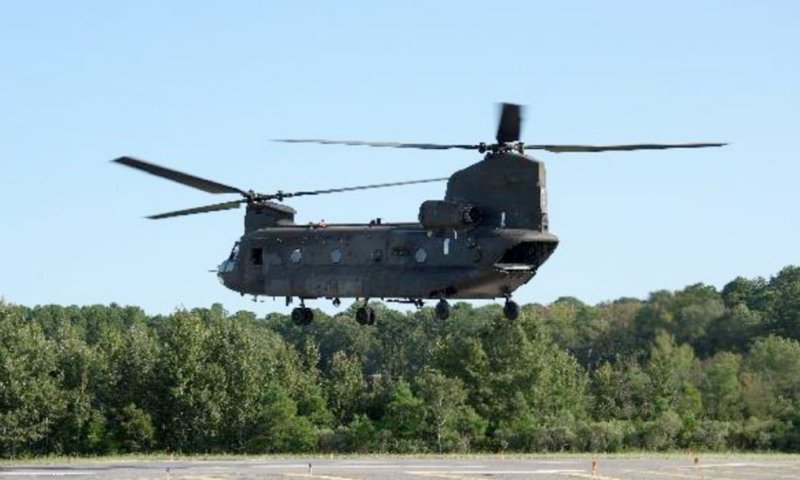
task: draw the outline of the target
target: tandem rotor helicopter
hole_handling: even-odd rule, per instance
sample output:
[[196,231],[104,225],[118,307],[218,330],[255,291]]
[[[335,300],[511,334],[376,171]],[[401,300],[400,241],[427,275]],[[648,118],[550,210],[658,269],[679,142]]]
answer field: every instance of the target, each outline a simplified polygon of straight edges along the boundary
[[[243,295],[285,297],[288,306],[296,296],[301,304],[291,312],[294,323],[304,326],[313,320],[312,310],[304,305],[306,300],[324,298],[339,306],[343,297],[364,301],[356,310],[356,320],[363,325],[376,323],[375,313],[367,301],[373,297],[422,306],[425,300],[436,300],[436,318],[447,319],[450,312],[449,299],[505,299],[504,316],[511,321],[519,316],[519,306],[511,298],[513,292],[530,280],[558,246],[558,238],[548,231],[545,165],[525,152],[538,149],[554,153],[619,151],[719,147],[726,143],[585,145],[526,144],[520,141],[522,107],[504,102],[494,143],[444,144],[284,139],[279,142],[442,150],[453,149],[476,150],[484,158],[448,177],[309,191],[259,193],[208,180],[123,155],[112,161],[213,194],[236,194],[242,198],[211,205],[153,215],[147,218],[160,219],[246,207],[243,234],[216,272],[222,284]],[[443,181],[448,180],[444,199],[422,202],[417,222],[389,223],[377,219],[367,223],[329,224],[295,224],[295,210],[281,202],[288,198]]]

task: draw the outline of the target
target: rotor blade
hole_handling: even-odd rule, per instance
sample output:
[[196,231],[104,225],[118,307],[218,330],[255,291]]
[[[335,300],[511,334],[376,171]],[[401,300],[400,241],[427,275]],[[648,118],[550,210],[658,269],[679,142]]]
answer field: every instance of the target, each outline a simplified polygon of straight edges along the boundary
[[554,153],[602,152],[609,151],[657,150],[668,149],[719,147],[727,145],[727,143],[687,143],[683,144],[639,144],[617,145],[524,145],[524,150],[543,150]]
[[239,208],[241,204],[246,202],[248,200],[242,199],[244,200],[238,200],[216,204],[199,207],[163,213],[146,217],[149,219],[161,219],[203,213],[219,211]]
[[441,144],[419,143],[385,142],[349,141],[318,139],[275,139],[276,142],[289,143],[311,143],[327,145],[367,146],[376,147],[404,148],[433,150],[462,149],[479,149],[480,145],[454,144]]
[[501,112],[496,139],[499,144],[511,143],[519,141],[521,126],[522,106],[515,104],[503,103],[501,106]]
[[448,180],[448,177],[443,177],[441,178],[425,179],[377,184],[360,186],[348,187],[309,191],[303,191],[287,193],[281,193],[270,195],[262,196],[262,198],[271,199],[277,198],[278,199],[301,196],[315,195],[353,191],[371,189],[409,185],[442,181]]
[[248,195],[243,190],[216,182],[191,175],[147,162],[142,160],[127,156],[123,156],[112,161],[117,163],[139,170],[195,188],[214,194],[229,193],[237,193],[243,195]]

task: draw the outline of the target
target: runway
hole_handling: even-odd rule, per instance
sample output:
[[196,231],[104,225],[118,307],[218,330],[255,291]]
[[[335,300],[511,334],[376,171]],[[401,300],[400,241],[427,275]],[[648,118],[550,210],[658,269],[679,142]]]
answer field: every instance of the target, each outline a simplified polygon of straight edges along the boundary
[[594,461],[591,455],[543,457],[501,457],[497,455],[466,458],[404,457],[347,457],[339,459],[302,458],[284,459],[263,458],[212,460],[119,460],[115,461],[91,460],[48,464],[38,463],[4,464],[0,469],[0,479],[61,478],[103,480],[110,479],[135,480],[316,479],[322,480],[395,479],[437,480],[516,479],[571,479],[624,480],[658,479],[663,480],[696,479],[701,480],[772,479],[800,479],[800,457],[742,456],[740,460],[732,455],[694,459],[690,456],[646,458],[598,457]]

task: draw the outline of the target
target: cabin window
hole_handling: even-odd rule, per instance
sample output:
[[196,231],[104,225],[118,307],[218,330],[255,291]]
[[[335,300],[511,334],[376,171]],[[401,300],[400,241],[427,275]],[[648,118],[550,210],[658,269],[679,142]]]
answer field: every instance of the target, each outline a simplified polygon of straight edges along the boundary
[[421,247],[416,250],[414,257],[416,262],[419,263],[423,263],[426,261],[427,257],[427,251],[423,248]]
[[291,253],[289,257],[291,261],[291,262],[296,264],[300,262],[302,258],[302,254],[300,250],[301,249],[294,249]]
[[333,249],[331,252],[330,256],[332,263],[337,264],[341,263],[342,257],[342,253],[340,249]]
[[263,263],[263,249],[261,248],[255,248],[251,249],[251,263],[254,265],[262,265]]

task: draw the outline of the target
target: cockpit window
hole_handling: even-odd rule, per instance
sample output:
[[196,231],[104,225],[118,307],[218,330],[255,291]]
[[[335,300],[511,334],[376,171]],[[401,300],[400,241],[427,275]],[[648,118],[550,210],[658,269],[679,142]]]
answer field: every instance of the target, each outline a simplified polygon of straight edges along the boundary
[[228,258],[230,260],[236,260],[238,256],[239,252],[239,250],[240,242],[236,241],[232,249]]

